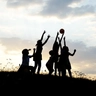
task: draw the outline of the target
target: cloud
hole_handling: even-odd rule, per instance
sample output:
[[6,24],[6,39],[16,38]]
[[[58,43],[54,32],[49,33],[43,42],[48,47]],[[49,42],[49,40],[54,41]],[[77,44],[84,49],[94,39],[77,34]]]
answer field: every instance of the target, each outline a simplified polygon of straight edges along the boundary
[[69,57],[71,62],[72,68],[74,69],[75,67],[75,70],[80,70],[78,71],[83,72],[88,74],[92,73],[90,74],[96,74],[96,69],[95,71],[96,63],[96,54],[93,53],[96,53],[96,46],[88,46],[82,41],[77,41],[67,40],[67,45],[69,46],[70,52],[74,52],[73,51],[75,48],[77,50],[76,54],[72,57],[73,56]]
[[[66,40],[67,45],[69,48],[69,50],[72,54],[74,49],[76,49],[77,50],[75,55],[73,57],[71,56],[69,57],[72,67],[73,70],[75,66],[76,68],[77,66],[77,70],[78,70],[85,73],[90,73],[90,72],[94,74],[95,74],[96,70],[94,69],[96,66],[96,46],[87,46],[84,42],[80,41],[78,41]],[[20,52],[20,55],[22,50],[22,49],[27,48],[31,48],[33,52],[33,48],[35,47],[35,42],[31,40],[25,40],[18,38],[14,37],[12,38],[0,38],[0,45],[4,46],[6,48],[5,53],[10,54],[13,52],[18,51],[16,52]],[[51,37],[48,42],[46,42],[48,43],[44,45],[42,54],[43,58],[43,60],[46,60],[46,62],[49,58],[49,52],[52,48],[54,41],[53,37],[52,39]]]
[[87,66],[82,66],[83,68],[82,67],[81,72],[87,73],[88,74],[92,74],[96,75],[96,71],[95,66],[96,68],[96,63],[94,64],[90,63],[92,64],[85,65]]
[[[77,50],[75,55],[74,56],[70,56],[69,58],[72,66],[73,71],[74,69],[79,71],[82,72],[89,74],[91,73],[92,74],[96,74],[96,69],[95,71],[96,63],[96,53],[95,55],[96,51],[96,46],[88,46],[82,41],[76,41],[70,40],[66,40],[67,45],[69,48],[69,50],[72,54],[75,48]],[[50,48],[51,51],[52,47],[53,44],[54,40],[54,39],[49,40],[49,42],[45,47],[47,56],[46,60],[48,58],[49,54],[48,53]],[[63,41],[62,44],[63,46]]]
[[[92,63],[92,64],[96,63],[96,55],[93,53],[96,53],[96,46],[87,46],[84,42],[80,41],[76,41],[68,40],[66,41],[68,46],[71,53],[73,53],[73,50],[76,49],[77,51],[74,57],[72,57],[72,60],[74,60],[74,63],[79,64],[81,62],[86,62],[86,64]],[[37,43],[31,40],[26,40],[15,37],[11,37],[13,38],[0,38],[0,44],[5,47],[6,47],[6,52],[11,51],[15,51],[22,50],[24,48],[31,48],[31,49],[35,47],[35,43]],[[51,37],[46,44],[45,44],[43,48],[44,52],[43,51],[44,55],[48,54],[48,53],[52,48],[54,41],[53,37],[52,39]]]
[[[13,8],[25,7],[25,8],[31,5],[32,8],[30,9],[29,7],[29,11],[32,13],[34,13],[34,15],[49,17],[53,17],[53,16],[58,18],[60,19],[68,17],[80,16],[78,17],[91,14],[95,14],[95,6],[91,5],[84,5],[80,6],[80,3],[85,1],[80,0],[76,1],[78,0],[65,0],[67,1],[63,0],[46,0],[48,1],[40,0],[41,1],[37,0],[7,0],[7,6]],[[72,4],[78,5],[74,7],[73,6],[72,8]],[[38,5],[39,6],[37,11],[37,7],[34,5]],[[35,9],[35,13],[34,11]]]
[[15,37],[11,37],[13,38],[0,38],[0,44],[6,48],[5,53],[7,53],[11,51],[16,51],[23,50],[25,48],[33,48],[34,44],[35,46],[34,42],[33,42],[29,40],[25,40]]
[[12,7],[16,8],[19,7],[23,7],[36,4],[37,5],[38,4],[42,4],[43,0],[7,0],[7,5],[8,7]]
[[86,6],[77,7],[72,10],[73,15],[77,15],[78,16],[83,15],[94,14],[95,12],[95,7],[90,5],[84,5]]
[[[75,60],[74,60],[78,65],[79,63],[80,62],[86,62],[86,64],[89,63],[87,64],[91,63],[95,63],[96,62],[95,57],[96,59],[96,55],[94,54],[96,51],[96,46],[88,46],[82,41],[74,41],[70,40],[72,41],[67,41],[67,42],[69,46],[69,50],[70,48],[72,53],[74,49],[77,49],[76,56],[75,55]],[[73,58],[74,58],[74,57],[73,56]],[[79,61],[79,62],[78,63],[78,61]]]
[[71,5],[73,3],[77,3],[77,4],[81,2],[83,0],[78,0],[78,2],[75,0],[67,0],[69,1],[61,0],[57,1],[59,0],[49,0],[45,6],[44,7],[40,14],[42,15],[49,16],[55,16],[59,18],[65,18],[71,16],[80,16],[88,14],[92,14],[95,13],[95,7],[91,5],[86,5],[75,7],[73,8],[68,5]]
[[[76,54],[72,57],[69,58],[73,61],[71,62],[76,63],[74,64],[78,65],[82,64],[82,62],[86,64],[84,65],[88,64],[92,65],[90,64],[95,64],[96,62],[96,54],[93,53],[96,53],[96,46],[88,46],[82,41],[76,41],[68,40],[66,41],[68,46],[71,53],[73,53],[74,49],[78,50],[77,51]],[[47,51],[46,50],[47,54],[49,51],[47,50],[51,50],[53,45],[54,39],[51,39],[47,42],[49,43],[45,45],[45,47]]]

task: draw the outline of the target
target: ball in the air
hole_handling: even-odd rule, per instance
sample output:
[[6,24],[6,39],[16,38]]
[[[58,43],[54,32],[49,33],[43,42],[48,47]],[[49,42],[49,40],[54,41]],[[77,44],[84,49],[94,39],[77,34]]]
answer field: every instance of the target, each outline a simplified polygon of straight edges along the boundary
[[64,29],[60,29],[60,33],[63,34],[64,34],[65,30]]

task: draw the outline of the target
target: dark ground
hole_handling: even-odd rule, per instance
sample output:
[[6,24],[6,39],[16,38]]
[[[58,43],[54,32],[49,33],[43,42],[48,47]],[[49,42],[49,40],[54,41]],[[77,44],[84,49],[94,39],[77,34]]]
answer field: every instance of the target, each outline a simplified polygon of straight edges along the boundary
[[90,79],[78,78],[72,78],[66,77],[64,78],[56,76],[51,76],[40,74],[42,75],[33,75],[28,73],[26,74],[20,74],[16,72],[0,72],[0,91],[4,96],[4,94],[9,95],[28,95],[26,96],[31,95],[32,96],[42,95],[40,96],[45,95],[43,96],[48,95],[46,96],[51,95],[49,96],[54,95],[55,95],[55,94],[60,96],[63,95],[61,96],[68,95],[68,96],[71,95],[80,96],[81,95],[83,96],[88,94],[88,95],[92,96],[96,94],[96,81],[88,80]]

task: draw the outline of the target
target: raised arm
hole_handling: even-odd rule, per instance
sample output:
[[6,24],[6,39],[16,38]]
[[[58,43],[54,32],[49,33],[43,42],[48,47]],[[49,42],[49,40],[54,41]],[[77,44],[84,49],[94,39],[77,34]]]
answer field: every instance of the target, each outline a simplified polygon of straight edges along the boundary
[[55,43],[56,42],[59,34],[59,33],[58,31],[54,42]]
[[60,39],[58,36],[59,46],[62,47],[61,42],[64,34],[63,33]]
[[61,40],[58,36],[59,44],[59,46],[62,51],[62,49]]
[[47,38],[43,44],[42,42],[42,46],[45,45],[50,37],[50,35],[48,35]]
[[64,46],[66,46],[66,41],[64,36]]
[[62,34],[60,41],[61,42],[64,34]]
[[58,31],[57,34],[55,38],[55,41],[54,41],[52,49],[54,50],[58,48],[56,48],[58,43],[57,41],[59,33]]
[[41,37],[41,42],[43,39],[45,33],[46,33],[45,29]]
[[76,52],[76,50],[75,48],[73,53],[69,53],[69,55],[74,56]]

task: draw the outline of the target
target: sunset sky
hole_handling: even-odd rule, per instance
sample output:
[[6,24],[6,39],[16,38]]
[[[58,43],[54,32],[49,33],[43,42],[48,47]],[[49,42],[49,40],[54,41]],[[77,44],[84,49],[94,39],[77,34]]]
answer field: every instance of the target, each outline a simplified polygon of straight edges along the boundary
[[[76,54],[72,57],[70,57],[70,61],[72,65],[72,70],[79,71],[87,74],[91,74],[95,75],[96,73],[96,1],[94,0],[0,0],[0,67],[5,66],[10,66],[10,61],[12,66],[19,66],[20,63],[21,65],[22,59],[22,49],[27,48],[31,48],[30,54],[32,54],[36,44],[37,40],[40,39],[42,34],[45,29],[46,32],[43,41],[47,38],[48,34],[50,37],[48,41],[44,47],[43,46],[43,51],[42,55],[43,55],[42,67],[45,71],[46,68],[45,65],[49,57],[49,50],[51,50],[53,42],[54,42],[56,34],[58,33],[61,28],[64,28],[65,32],[66,42],[69,47],[71,54],[75,48],[77,50]],[[34,65],[33,59],[30,59],[30,65]]]

